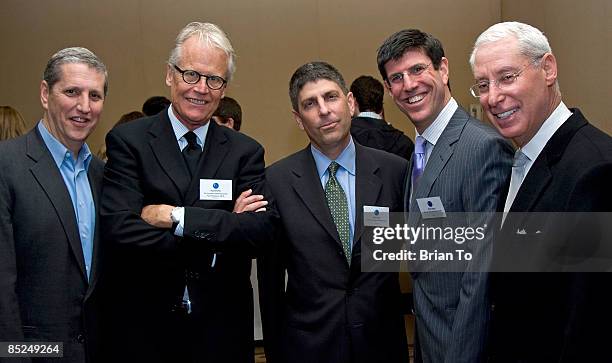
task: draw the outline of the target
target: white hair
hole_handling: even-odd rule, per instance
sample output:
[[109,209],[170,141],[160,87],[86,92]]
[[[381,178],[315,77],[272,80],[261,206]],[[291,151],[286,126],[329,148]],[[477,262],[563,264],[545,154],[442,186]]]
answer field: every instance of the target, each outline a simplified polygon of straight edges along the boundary
[[216,25],[211,23],[191,22],[184,27],[179,33],[176,39],[174,48],[172,50],[169,57],[168,63],[172,65],[176,65],[179,63],[182,51],[182,46],[185,41],[193,36],[197,36],[200,42],[219,49],[223,51],[228,56],[228,68],[225,76],[228,82],[231,80],[236,69],[235,62],[236,55],[231,43],[227,35],[221,28]]
[[478,48],[482,45],[498,41],[508,37],[513,37],[517,40],[520,53],[533,61],[537,60],[547,53],[553,53],[548,41],[542,31],[530,25],[518,22],[502,22],[494,25],[485,30],[477,39],[474,45],[469,61],[473,71],[475,62],[475,58]]

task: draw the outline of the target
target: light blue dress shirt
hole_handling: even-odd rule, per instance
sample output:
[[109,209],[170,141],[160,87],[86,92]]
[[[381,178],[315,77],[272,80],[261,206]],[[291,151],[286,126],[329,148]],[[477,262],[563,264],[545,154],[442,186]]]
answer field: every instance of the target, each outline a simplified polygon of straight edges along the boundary
[[83,144],[75,160],[73,154],[49,132],[41,121],[38,125],[38,129],[46,146],[50,152],[61,174],[71,199],[76,218],[87,275],[88,280],[91,272],[94,233],[95,229],[95,205],[87,173],[92,157],[90,150],[87,144]]
[[[355,145],[351,136],[349,143],[346,147],[340,154],[335,161],[340,165],[336,173],[336,177],[344,192],[347,197],[349,212],[349,223],[350,229],[349,237],[351,249],[354,241],[355,211],[356,206],[355,195]],[[325,189],[325,185],[329,177],[328,167],[333,160],[330,159],[312,145],[311,146],[311,151],[314,158],[317,170],[323,189]]]

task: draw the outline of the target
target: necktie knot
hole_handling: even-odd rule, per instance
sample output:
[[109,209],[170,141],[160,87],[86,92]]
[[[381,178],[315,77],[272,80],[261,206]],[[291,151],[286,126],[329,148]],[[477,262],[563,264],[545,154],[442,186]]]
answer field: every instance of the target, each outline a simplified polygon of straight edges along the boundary
[[420,136],[417,136],[415,141],[415,153],[418,154],[425,154],[425,148],[427,141],[424,137]]
[[329,173],[329,177],[332,178],[332,177],[335,178],[337,170],[338,170],[339,166],[339,165],[336,161],[332,161],[328,167]]
[[197,137],[195,133],[191,131],[190,131],[186,133],[185,132],[184,137],[188,143],[188,147],[192,149],[199,149],[199,146],[197,142]]
[[524,167],[527,162],[530,159],[521,151],[523,150],[519,149],[515,152],[513,163],[513,167]]

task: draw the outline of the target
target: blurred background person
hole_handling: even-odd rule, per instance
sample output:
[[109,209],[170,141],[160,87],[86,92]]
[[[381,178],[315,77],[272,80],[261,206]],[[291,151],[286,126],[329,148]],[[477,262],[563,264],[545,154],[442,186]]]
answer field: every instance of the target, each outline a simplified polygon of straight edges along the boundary
[[217,109],[213,114],[213,118],[217,124],[231,128],[236,131],[240,130],[242,122],[242,110],[240,105],[235,99],[225,96],[227,97],[222,98]]
[[146,100],[143,104],[142,108],[142,112],[147,116],[151,116],[156,115],[163,110],[167,108],[171,104],[170,100],[163,96],[152,96]]
[[[133,111],[122,115],[112,128],[114,128],[124,123],[135,120],[144,117],[146,115],[139,111]],[[96,154],[96,156],[105,162],[107,161],[106,148],[106,144],[103,144],[99,150]]]
[[390,124],[384,120],[384,111],[383,106],[384,88],[381,82],[371,76],[363,75],[353,81],[350,87],[350,91],[352,92],[355,99],[355,108],[350,131],[352,135],[360,144],[392,153],[409,160],[414,148],[414,143],[401,131],[395,128]]
[[9,139],[14,138],[21,135],[25,133],[26,129],[25,122],[23,118],[19,112],[15,109],[10,106],[0,106],[0,141]]

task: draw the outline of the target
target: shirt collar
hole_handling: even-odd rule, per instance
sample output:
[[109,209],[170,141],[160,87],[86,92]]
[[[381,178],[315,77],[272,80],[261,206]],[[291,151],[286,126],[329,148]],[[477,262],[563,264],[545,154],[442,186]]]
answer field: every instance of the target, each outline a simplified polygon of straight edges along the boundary
[[88,170],[92,155],[88,146],[85,142],[78,153],[76,160],[74,160],[71,151],[52,135],[47,129],[41,119],[38,124],[38,130],[57,167],[60,168],[65,159],[67,158],[71,161],[72,165],[78,164],[81,160],[83,163],[84,169]]
[[373,118],[377,119],[382,120],[382,116],[377,113],[368,111],[363,111],[365,112],[361,112],[356,116],[358,117],[362,117]]
[[[349,143],[336,159],[335,161],[343,168],[348,171],[351,175],[355,175],[355,145],[351,136],[349,142]],[[320,179],[324,175],[332,160],[330,159],[315,147],[311,143],[311,151],[314,158],[318,174]]]
[[[177,118],[173,111],[173,104],[168,109],[168,116],[170,120],[177,142],[190,130]],[[193,130],[197,137],[197,143],[203,148],[209,127],[211,121],[209,120],[206,124],[199,127]]]
[[521,148],[521,150],[532,162],[537,158],[552,136],[572,114],[572,113],[562,101],[560,103],[547,119],[544,122],[540,128],[534,136],[526,145]]
[[435,146],[439,138],[447,126],[458,107],[457,103],[452,96],[444,107],[440,112],[432,124],[424,130],[423,134],[420,134],[415,130],[416,136],[421,136],[425,138],[429,143]]

